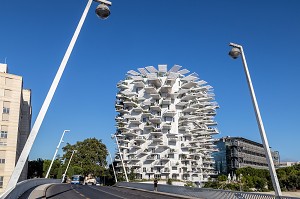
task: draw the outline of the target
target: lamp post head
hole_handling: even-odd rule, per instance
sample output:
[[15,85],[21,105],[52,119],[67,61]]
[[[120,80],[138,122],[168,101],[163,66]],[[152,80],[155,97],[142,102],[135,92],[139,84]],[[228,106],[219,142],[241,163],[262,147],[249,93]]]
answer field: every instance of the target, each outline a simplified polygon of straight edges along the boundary
[[229,53],[229,54],[233,59],[237,59],[241,53],[240,49],[236,47],[233,47]]
[[64,132],[70,132],[70,130],[64,130]]
[[115,138],[115,134],[111,134],[111,139],[114,139]]
[[102,3],[98,5],[95,11],[95,12],[99,18],[100,17],[102,19],[106,19],[108,18],[110,14],[110,10],[108,6],[106,4]]

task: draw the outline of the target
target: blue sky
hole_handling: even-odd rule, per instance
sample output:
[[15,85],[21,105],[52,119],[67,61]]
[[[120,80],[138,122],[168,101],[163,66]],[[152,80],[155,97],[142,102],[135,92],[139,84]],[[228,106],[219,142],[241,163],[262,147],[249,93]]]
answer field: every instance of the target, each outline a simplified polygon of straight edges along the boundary
[[[299,72],[300,38],[300,2],[295,0],[285,1],[238,1],[162,0],[114,0],[111,9],[111,16],[106,20],[99,20],[94,13],[97,3],[93,3],[62,78],[30,154],[30,159],[42,158],[50,159],[64,129],[71,129],[70,133],[65,135],[65,142],[74,143],[93,136],[103,141],[112,153],[115,146],[109,135],[115,131],[115,113],[114,105],[117,81],[124,79],[126,71],[151,65],[166,64],[170,67],[176,63],[191,71],[198,73],[200,77],[214,87],[216,99],[220,106],[216,119],[221,134],[217,136],[241,136],[261,143],[261,141],[241,60],[233,60],[228,55],[230,41],[243,45],[254,87],[270,146],[281,153],[281,160],[300,161],[300,149],[298,145],[300,138],[298,125],[300,108],[299,101],[300,93],[298,88],[300,84]],[[0,1],[0,62],[7,62],[11,73],[24,76],[24,87],[32,89],[33,123],[43,102],[86,4],[87,0],[60,0],[44,1],[29,0],[25,1]]]

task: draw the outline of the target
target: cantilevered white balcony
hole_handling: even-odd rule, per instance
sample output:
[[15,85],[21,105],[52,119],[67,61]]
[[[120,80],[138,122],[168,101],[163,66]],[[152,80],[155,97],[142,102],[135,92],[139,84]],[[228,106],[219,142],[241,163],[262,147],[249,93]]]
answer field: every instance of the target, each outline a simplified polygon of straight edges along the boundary
[[132,168],[141,168],[142,167],[142,163],[131,163]]
[[171,98],[163,98],[162,100],[162,104],[165,105],[170,105],[171,103]]
[[162,92],[166,93],[170,93],[172,90],[172,86],[168,84],[164,84],[164,86],[163,84],[160,90]]
[[199,109],[197,108],[191,107],[187,107],[182,110],[183,113],[187,112],[188,113],[194,112]]
[[172,124],[170,123],[172,122],[163,122],[161,126],[162,126],[162,129],[168,129],[166,130],[171,129]]
[[122,114],[126,114],[130,113],[130,111],[122,108],[118,108],[117,110],[116,108],[116,112],[118,112]]
[[131,119],[130,121],[129,119],[129,124],[132,125],[138,125],[142,123],[140,120]]
[[182,87],[184,89],[189,89],[197,85],[197,83],[195,82],[187,82],[183,84]]
[[128,83],[124,82],[126,81],[121,81],[123,82],[119,82],[117,85],[117,88],[122,89],[128,89],[129,87],[128,88]]
[[197,95],[196,94],[192,94],[186,93],[181,99],[182,101],[186,101],[193,100],[197,98]]
[[149,121],[153,123],[157,123],[155,124],[161,123],[161,117],[159,116],[153,116],[149,118]]
[[135,85],[135,87],[140,88],[144,88],[145,86],[144,82],[142,81],[134,81],[131,83]]
[[171,110],[173,109],[164,111],[162,115],[168,117],[173,117],[177,114],[176,110]]
[[150,108],[152,111],[159,111],[160,113],[161,109],[160,107],[159,104],[155,103],[151,103]]
[[131,107],[137,107],[137,103],[131,100],[127,100],[123,102],[124,106]]
[[161,79],[156,75],[158,74],[153,75],[151,74],[149,75],[148,76],[148,80],[149,84],[152,84],[156,86],[157,87],[161,87],[162,84]]
[[123,132],[126,132],[130,130],[127,126],[120,125],[116,128],[119,130]]
[[146,142],[146,138],[143,136],[136,136],[138,137],[134,138],[135,141],[139,143],[143,143]]
[[147,85],[146,84],[144,88],[146,93],[151,94],[157,94],[158,93],[155,86],[151,84]]
[[211,134],[219,134],[219,132],[217,128],[211,128],[211,127],[206,130],[206,131]]
[[151,99],[160,99],[161,98],[159,93],[153,93],[155,94],[151,94],[149,95],[153,98]]
[[139,106],[135,107],[132,109],[132,110],[136,112],[142,112],[144,110]]

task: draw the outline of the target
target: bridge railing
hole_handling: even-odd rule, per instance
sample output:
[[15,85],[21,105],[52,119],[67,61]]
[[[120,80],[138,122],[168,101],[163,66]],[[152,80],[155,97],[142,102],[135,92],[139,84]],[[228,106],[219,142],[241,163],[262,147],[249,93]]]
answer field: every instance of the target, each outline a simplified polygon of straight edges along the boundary
[[16,199],[18,198],[24,193],[28,190],[34,187],[45,184],[56,183],[60,183],[61,181],[62,180],[55,179],[37,178],[35,179],[31,179],[19,182],[20,183],[17,183],[16,187],[13,188],[3,193],[0,197],[0,199]]
[[[279,199],[274,196],[276,195],[266,194],[252,193],[248,192],[244,192],[225,190],[214,189],[204,188],[198,188],[182,186],[169,185],[159,184],[158,187],[158,191],[168,193],[181,195],[199,198],[214,199]],[[132,188],[142,189],[150,191],[154,191],[154,186],[153,184],[145,183],[139,183],[123,182],[119,182],[115,185],[118,186]],[[293,197],[281,196],[280,199],[296,199],[296,197]]]

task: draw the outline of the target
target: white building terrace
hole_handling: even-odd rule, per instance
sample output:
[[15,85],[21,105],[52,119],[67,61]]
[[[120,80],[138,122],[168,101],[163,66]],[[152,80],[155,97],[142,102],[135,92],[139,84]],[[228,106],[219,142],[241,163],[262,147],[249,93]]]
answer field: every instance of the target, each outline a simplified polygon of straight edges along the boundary
[[168,179],[170,178],[185,181],[191,181],[197,183],[206,182],[210,175],[215,175],[214,166],[214,161],[211,155],[213,151],[216,151],[213,141],[212,135],[218,134],[218,130],[214,127],[217,123],[214,120],[218,106],[214,99],[214,95],[210,86],[204,80],[200,80],[196,73],[191,73],[186,69],[181,69],[181,66],[175,65],[169,70],[167,70],[167,65],[158,65],[158,69],[152,66],[137,69],[139,72],[132,70],[128,71],[126,79],[117,84],[119,91],[116,96],[116,102],[115,107],[118,114],[115,119],[117,130],[115,134],[117,136],[121,154],[116,153],[115,161],[118,161],[117,168],[118,172],[123,172],[120,156],[122,156],[127,173],[133,171],[137,179],[151,179],[155,178]]

